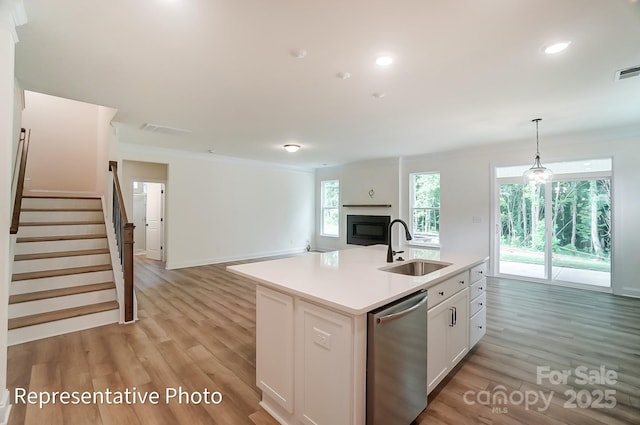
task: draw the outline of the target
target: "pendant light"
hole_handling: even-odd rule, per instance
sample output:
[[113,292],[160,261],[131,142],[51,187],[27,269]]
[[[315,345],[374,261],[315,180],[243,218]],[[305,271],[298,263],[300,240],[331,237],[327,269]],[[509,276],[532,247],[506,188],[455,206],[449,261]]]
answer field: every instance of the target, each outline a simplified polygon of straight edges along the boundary
[[523,176],[525,183],[542,184],[549,182],[553,176],[553,172],[549,169],[543,166],[540,161],[539,143],[538,126],[539,122],[543,119],[537,118],[531,121],[536,123],[536,155],[534,161],[533,166],[524,173]]

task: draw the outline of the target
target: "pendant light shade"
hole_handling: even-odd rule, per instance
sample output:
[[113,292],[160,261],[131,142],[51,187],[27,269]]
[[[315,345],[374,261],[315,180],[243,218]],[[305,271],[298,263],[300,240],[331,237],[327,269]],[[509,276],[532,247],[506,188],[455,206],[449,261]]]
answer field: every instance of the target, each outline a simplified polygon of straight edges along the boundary
[[538,124],[542,119],[540,118],[536,118],[531,121],[536,123],[536,146],[537,146],[535,159],[534,160],[533,166],[524,173],[523,176],[525,183],[542,184],[546,183],[552,180],[553,172],[549,169],[541,165],[539,147]]

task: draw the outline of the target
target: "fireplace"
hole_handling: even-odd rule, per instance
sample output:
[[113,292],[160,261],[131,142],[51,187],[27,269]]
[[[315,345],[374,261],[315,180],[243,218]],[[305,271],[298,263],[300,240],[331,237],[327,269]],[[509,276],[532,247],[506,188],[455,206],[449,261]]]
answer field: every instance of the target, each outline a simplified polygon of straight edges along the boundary
[[347,215],[347,244],[358,245],[388,244],[388,229],[390,221],[390,216],[360,215]]

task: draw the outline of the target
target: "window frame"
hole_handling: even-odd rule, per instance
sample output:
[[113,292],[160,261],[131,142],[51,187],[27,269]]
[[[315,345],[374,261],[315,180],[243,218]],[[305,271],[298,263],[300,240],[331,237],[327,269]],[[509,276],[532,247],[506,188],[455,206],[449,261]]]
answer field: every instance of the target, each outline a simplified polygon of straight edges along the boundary
[[[320,183],[320,236],[326,237],[339,238],[340,236],[341,223],[340,216],[340,183],[339,179],[330,179],[328,180],[322,180]],[[334,206],[325,206],[325,199],[326,187],[327,183],[332,183],[336,181],[338,188],[338,205]],[[337,233],[327,233],[325,230],[325,210],[336,210],[338,223]]]
[[[440,223],[441,201],[438,207],[415,207],[415,200],[416,190],[415,183],[415,177],[421,175],[438,175],[439,187],[441,187],[441,173],[438,171],[427,171],[423,172],[415,172],[409,174],[409,225],[410,231],[414,238],[410,241],[410,245],[417,245],[423,247],[440,248]],[[414,221],[414,210],[437,211],[438,216],[437,220],[438,226],[438,243],[423,242],[416,240],[415,235],[418,233],[415,228]]]

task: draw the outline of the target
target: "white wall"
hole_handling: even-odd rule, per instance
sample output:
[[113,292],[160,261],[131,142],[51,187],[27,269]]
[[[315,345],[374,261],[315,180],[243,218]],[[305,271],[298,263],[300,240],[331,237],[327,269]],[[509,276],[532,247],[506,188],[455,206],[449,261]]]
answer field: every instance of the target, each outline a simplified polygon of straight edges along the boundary
[[[491,219],[493,182],[492,169],[497,166],[516,165],[528,165],[534,160],[531,140],[510,143],[422,156],[383,161],[373,161],[338,167],[316,170],[316,187],[321,180],[339,178],[343,195],[342,203],[349,201],[343,197],[357,186],[359,194],[370,182],[381,180],[385,182],[393,181],[397,176],[395,169],[388,165],[397,162],[400,175],[398,183],[388,186],[388,190],[399,186],[398,192],[385,194],[384,200],[393,204],[392,217],[397,213],[406,222],[409,218],[408,182],[410,173],[434,171],[441,172],[441,217],[440,238],[442,250],[481,255],[491,255]],[[604,132],[593,132],[549,139],[542,138],[542,163],[609,157],[613,157],[613,201],[614,239],[612,267],[613,292],[621,295],[640,296],[640,282],[637,278],[637,268],[634,258],[640,250],[640,201],[637,188],[640,176],[640,129],[631,129],[628,136],[615,138]],[[340,240],[317,237],[319,249],[336,249],[345,247],[343,220]],[[350,212],[343,208],[341,212],[341,220]],[[319,222],[315,229],[319,235]],[[397,234],[393,243],[398,244]]]
[[314,225],[314,172],[295,170],[259,163],[166,149],[141,147],[121,142],[120,149],[122,160],[164,163],[168,164],[165,211],[167,222],[166,244],[169,250],[165,253],[167,268],[175,268],[304,251],[308,241],[313,242]]
[[87,196],[101,196],[104,190],[109,144],[109,123],[115,111],[109,108],[27,91],[25,95],[25,108],[22,115],[23,127],[31,129],[30,147],[25,184],[25,195],[41,196],[54,195]]
[[[15,91],[14,82],[14,40],[10,31],[4,24],[0,22],[0,100],[0,152],[0,206],[0,255],[0,422],[4,422],[4,416],[8,410],[8,405],[3,403],[7,381],[7,317],[8,293],[11,272],[10,255],[10,247],[11,239],[9,234],[10,220],[10,207],[12,156],[14,141],[14,95]],[[0,21],[8,17],[3,14],[7,11],[0,9]]]

